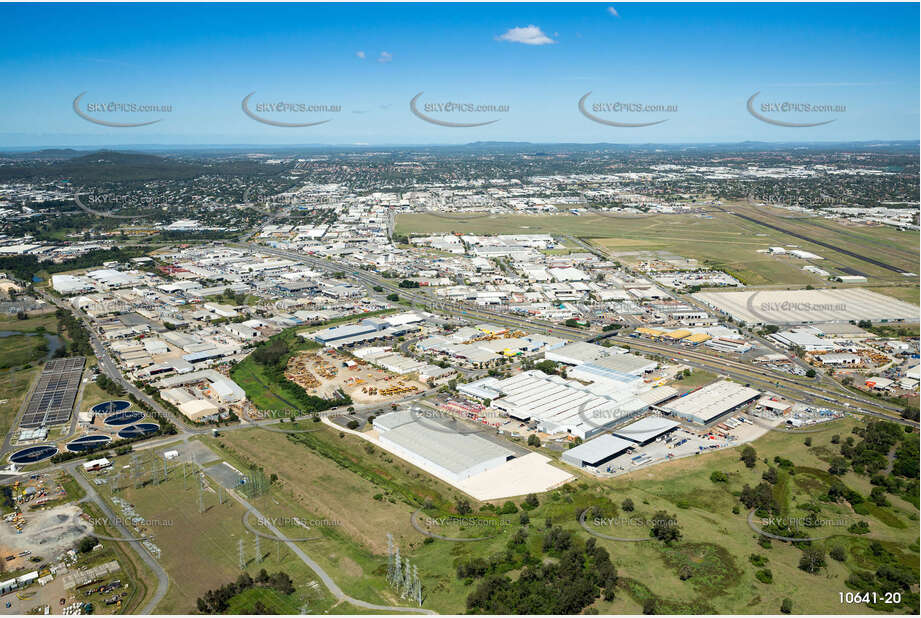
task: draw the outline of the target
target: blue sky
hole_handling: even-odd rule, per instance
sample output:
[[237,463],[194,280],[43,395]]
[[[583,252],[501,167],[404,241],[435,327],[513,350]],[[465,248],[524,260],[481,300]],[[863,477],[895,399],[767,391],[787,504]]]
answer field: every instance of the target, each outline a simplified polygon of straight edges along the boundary
[[[887,140],[919,138],[919,6],[915,4],[600,4],[256,4],[53,4],[3,5],[0,33],[4,42],[0,60],[0,147],[155,144],[418,144],[494,141],[660,143],[761,140],[771,141]],[[113,102],[171,106],[171,112],[86,112],[103,121],[138,122],[160,119],[158,124],[131,128],[101,126],[79,117],[71,108],[75,97],[86,91],[80,104]],[[290,128],[259,123],[242,112],[241,100],[254,91],[249,107],[272,102],[339,105],[341,112],[264,112],[256,115],[275,121],[300,123],[330,119],[324,125]],[[431,105],[446,102],[507,106],[503,112],[439,112]],[[745,109],[748,98],[760,91],[754,108],[768,118],[796,123],[833,122],[817,127],[783,127],[756,119]],[[432,119],[463,123],[499,121],[480,127],[448,127],[422,120],[410,112],[410,100],[421,91],[417,109]],[[584,108],[605,121],[641,123],[668,120],[652,127],[616,127],[592,121],[579,111],[578,100],[590,91]],[[672,111],[626,112],[603,107],[604,103],[673,106]],[[789,112],[769,105],[785,103],[832,105],[831,112]]]

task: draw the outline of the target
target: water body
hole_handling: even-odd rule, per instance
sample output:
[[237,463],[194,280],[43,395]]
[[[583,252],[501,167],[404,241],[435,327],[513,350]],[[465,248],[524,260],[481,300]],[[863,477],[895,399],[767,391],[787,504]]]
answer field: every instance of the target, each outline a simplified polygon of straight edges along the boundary
[[48,350],[43,360],[46,361],[52,359],[57,351],[64,348],[65,344],[58,335],[49,333],[40,333],[24,331],[6,331],[0,331],[0,338],[4,338],[18,336],[34,337],[40,334],[45,338]]

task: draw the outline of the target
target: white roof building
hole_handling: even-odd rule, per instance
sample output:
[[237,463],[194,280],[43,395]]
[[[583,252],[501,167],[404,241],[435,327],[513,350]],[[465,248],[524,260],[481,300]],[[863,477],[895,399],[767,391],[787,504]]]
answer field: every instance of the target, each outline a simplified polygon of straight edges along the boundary
[[703,425],[709,424],[724,415],[749,402],[760,396],[760,391],[729,381],[721,380],[706,386],[685,396],[662,405],[660,407],[678,417]]
[[51,276],[51,284],[53,289],[59,293],[64,295],[81,293],[94,290],[95,286],[88,280],[84,277],[69,275],[64,275],[56,274]]

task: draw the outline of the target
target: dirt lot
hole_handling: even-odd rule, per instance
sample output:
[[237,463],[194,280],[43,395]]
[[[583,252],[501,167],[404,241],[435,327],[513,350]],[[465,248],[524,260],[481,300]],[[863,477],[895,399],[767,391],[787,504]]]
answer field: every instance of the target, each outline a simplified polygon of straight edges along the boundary
[[[63,553],[72,548],[80,538],[92,533],[92,526],[84,520],[80,519],[81,508],[74,504],[67,504],[25,513],[25,523],[21,534],[17,534],[16,527],[7,521],[0,522],[0,559],[4,560],[4,569],[10,571],[37,566],[38,563],[29,560],[34,557],[41,557],[43,562],[53,562]],[[15,554],[17,559],[10,561],[4,559]],[[19,553],[30,551],[29,555],[20,557]]]
[[309,394],[325,398],[332,398],[337,390],[342,389],[356,404],[384,403],[401,399],[411,394],[425,390],[425,386],[417,380],[379,369],[364,361],[357,360],[331,350],[322,352],[306,352],[293,357],[289,362],[286,372],[286,377],[305,388]]

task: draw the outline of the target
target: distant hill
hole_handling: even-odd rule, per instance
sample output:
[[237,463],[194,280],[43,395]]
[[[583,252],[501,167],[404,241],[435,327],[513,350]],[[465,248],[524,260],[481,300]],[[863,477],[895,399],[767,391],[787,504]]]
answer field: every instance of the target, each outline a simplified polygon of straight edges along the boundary
[[49,156],[43,159],[35,158],[15,163],[0,166],[0,181],[20,180],[33,181],[43,178],[69,179],[76,184],[110,182],[128,182],[161,179],[181,179],[192,178],[208,171],[206,166],[154,155],[104,150],[90,153],[80,153],[68,150],[42,151],[48,153],[74,153],[78,156]]

